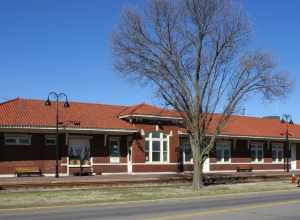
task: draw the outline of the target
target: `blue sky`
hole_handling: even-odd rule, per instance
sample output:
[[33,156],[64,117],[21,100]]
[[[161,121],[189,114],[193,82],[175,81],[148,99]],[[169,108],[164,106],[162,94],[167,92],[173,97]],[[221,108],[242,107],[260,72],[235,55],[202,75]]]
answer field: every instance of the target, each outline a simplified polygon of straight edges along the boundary
[[[77,0],[1,0],[0,5],[0,72],[1,76],[0,101],[16,97],[35,98],[45,99],[50,91],[62,91],[68,94],[69,99],[78,101],[117,104],[135,104],[140,102],[159,103],[150,88],[143,87],[123,79],[113,70],[110,46],[110,38],[113,27],[118,22],[120,13],[123,7],[127,5],[142,5],[144,0],[91,0],[87,1]],[[299,57],[300,45],[300,30],[299,26],[300,14],[300,1],[245,0],[245,7],[253,23],[254,36],[253,47],[267,50],[273,53],[280,69],[289,71],[295,82],[295,88],[287,99],[270,103],[252,98],[244,104],[247,114],[256,116],[291,114],[296,122],[300,122],[299,102],[300,82],[296,81],[300,67]]]

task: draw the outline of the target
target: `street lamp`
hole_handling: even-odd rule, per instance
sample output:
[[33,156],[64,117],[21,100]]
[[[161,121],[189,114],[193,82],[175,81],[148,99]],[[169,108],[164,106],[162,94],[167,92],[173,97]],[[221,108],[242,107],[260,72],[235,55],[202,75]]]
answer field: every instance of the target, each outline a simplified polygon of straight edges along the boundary
[[289,171],[289,157],[290,153],[289,144],[289,135],[290,137],[289,130],[289,125],[290,125],[294,124],[292,120],[292,119],[291,115],[285,114],[282,116],[281,123],[286,125],[285,135],[285,139],[284,156],[284,168],[288,173]]
[[59,167],[58,163],[59,157],[59,146],[58,135],[59,117],[59,101],[62,97],[63,98],[65,99],[64,104],[64,108],[69,108],[70,106],[69,102],[68,101],[67,95],[64,93],[62,93],[50,92],[46,101],[45,102],[45,106],[51,106],[52,104],[50,100],[51,97],[55,99],[56,103],[56,147],[55,151],[56,159],[55,176],[57,179],[59,176]]

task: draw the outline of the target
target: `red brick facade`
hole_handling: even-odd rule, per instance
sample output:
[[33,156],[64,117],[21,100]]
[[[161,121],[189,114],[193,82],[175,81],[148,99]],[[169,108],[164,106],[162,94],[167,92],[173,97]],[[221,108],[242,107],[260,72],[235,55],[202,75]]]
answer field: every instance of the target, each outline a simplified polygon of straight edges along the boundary
[[[162,172],[173,172],[192,171],[192,164],[183,164],[182,159],[182,151],[179,142],[179,135],[176,126],[168,125],[160,126],[159,130],[164,133],[170,135],[169,144],[169,163],[145,163],[144,138],[142,134],[126,135],[113,135],[99,134],[87,135],[90,137],[92,165],[84,167],[82,171],[91,171],[96,174],[115,173],[127,173],[127,139],[130,135],[133,139],[132,145],[132,173]],[[31,133],[32,137],[30,146],[19,146],[5,145],[4,140],[4,133],[0,133],[0,175],[14,174],[17,167],[39,167],[43,174],[54,174],[55,170],[55,146],[45,146],[45,134],[41,134]],[[271,148],[272,142],[263,141],[264,147],[264,154],[263,163],[251,163],[251,158],[248,140],[236,140],[235,145],[233,140],[230,141],[231,145],[231,159],[230,163],[217,163],[215,157],[215,151],[210,152],[210,161],[209,172],[222,171],[236,171],[239,166],[243,164],[250,164],[254,171],[265,170],[284,170],[283,163],[272,163],[272,152]],[[59,139],[60,151],[59,170],[61,174],[68,175],[78,174],[80,170],[79,166],[67,165],[68,149],[66,142],[66,134],[60,134]],[[120,160],[118,164],[110,163],[110,157],[107,143],[111,137],[120,137]],[[155,125],[138,124],[137,127],[145,132],[155,131],[158,127]],[[300,150],[296,150],[296,155],[297,163],[296,168],[300,170]],[[68,134],[68,137],[72,137],[72,134]],[[298,149],[300,145],[296,145]]]

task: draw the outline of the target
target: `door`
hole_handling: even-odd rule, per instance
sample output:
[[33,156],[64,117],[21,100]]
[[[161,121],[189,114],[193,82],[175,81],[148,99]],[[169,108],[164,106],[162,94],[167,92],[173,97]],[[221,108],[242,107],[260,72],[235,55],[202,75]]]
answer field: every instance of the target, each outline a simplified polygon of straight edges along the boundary
[[110,137],[109,142],[109,146],[110,162],[113,163],[120,163],[120,138],[118,137]]
[[291,156],[290,160],[291,164],[291,170],[296,170],[296,144],[292,144],[291,147]]
[[128,138],[127,143],[127,169],[128,173],[132,173],[132,142],[131,138]]

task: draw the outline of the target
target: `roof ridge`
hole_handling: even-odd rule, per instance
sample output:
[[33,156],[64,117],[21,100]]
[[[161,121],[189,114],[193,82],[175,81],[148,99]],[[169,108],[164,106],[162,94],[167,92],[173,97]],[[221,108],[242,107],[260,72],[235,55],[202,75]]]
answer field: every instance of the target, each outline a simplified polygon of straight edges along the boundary
[[142,106],[146,104],[143,102],[141,103],[136,105],[130,106],[125,109],[118,114],[121,115],[121,113],[125,111],[127,109],[132,108],[134,108],[127,113],[130,114],[131,114],[141,107]]
[[155,105],[146,103],[145,104],[149,106],[154,107],[160,110],[159,114],[160,113],[163,113],[165,111],[170,111],[176,113],[177,113],[177,111],[173,109],[172,111],[172,109],[168,109],[168,108]]
[[[75,101],[69,100],[69,103],[81,104],[86,105],[100,105],[105,106],[120,107],[127,108],[125,107],[129,107],[131,106],[125,105],[108,104],[100,103],[93,102],[95,103],[89,102]],[[43,102],[46,101],[42,99],[28,98],[22,98],[18,97],[16,98],[2,103],[6,103],[8,102],[17,100],[30,101],[39,101]],[[64,101],[58,101],[61,103]],[[1,102],[0,105],[2,104]]]

